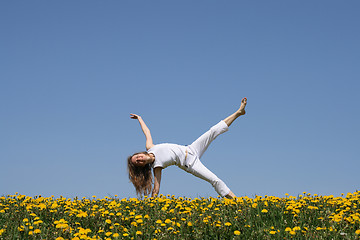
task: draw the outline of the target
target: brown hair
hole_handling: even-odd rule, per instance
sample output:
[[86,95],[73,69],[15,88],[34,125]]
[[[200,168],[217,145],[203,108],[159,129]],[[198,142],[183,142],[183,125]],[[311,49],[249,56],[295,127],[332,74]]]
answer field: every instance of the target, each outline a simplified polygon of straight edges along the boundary
[[153,179],[151,171],[151,165],[150,163],[145,165],[146,166],[139,167],[141,166],[135,166],[131,160],[131,159],[134,155],[142,153],[145,154],[149,154],[146,152],[140,152],[132,155],[127,158],[127,163],[128,175],[130,180],[133,184],[136,190],[137,195],[148,195],[151,193],[152,185],[152,181]]

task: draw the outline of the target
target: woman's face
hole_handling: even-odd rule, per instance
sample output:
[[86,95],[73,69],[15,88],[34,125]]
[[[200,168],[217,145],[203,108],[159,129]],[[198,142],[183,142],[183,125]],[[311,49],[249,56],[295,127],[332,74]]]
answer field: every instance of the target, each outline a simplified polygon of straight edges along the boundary
[[146,165],[149,162],[150,158],[147,154],[141,153],[137,154],[135,154],[131,159],[132,163],[136,166],[142,167]]

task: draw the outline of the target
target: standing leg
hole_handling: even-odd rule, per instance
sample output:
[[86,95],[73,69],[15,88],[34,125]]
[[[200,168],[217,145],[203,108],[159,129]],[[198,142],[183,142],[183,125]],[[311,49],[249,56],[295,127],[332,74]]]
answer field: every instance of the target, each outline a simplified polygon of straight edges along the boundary
[[200,178],[210,183],[215,189],[217,193],[223,197],[232,198],[236,197],[233,193],[227,186],[226,184],[207,168],[202,164],[199,158],[197,158],[194,163],[191,167],[188,172],[189,172],[195,176]]

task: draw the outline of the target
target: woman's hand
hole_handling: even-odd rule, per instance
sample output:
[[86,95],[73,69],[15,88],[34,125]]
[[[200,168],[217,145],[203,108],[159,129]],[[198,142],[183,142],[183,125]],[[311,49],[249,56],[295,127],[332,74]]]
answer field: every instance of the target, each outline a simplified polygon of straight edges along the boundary
[[153,147],[154,146],[151,135],[150,131],[141,117],[142,116],[140,116],[136,114],[130,114],[130,118],[133,119],[137,119],[140,124],[141,127],[144,134],[145,134],[146,140],[146,148],[147,150]]
[[141,117],[141,116],[134,114],[129,114],[131,115],[130,118],[135,119],[140,119]]

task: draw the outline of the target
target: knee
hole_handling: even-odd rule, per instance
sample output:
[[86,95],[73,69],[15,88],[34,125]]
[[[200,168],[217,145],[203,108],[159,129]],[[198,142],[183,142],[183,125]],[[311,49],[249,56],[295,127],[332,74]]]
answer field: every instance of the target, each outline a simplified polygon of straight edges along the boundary
[[212,179],[211,182],[212,186],[215,188],[216,188],[222,185],[223,183],[224,182],[220,179],[216,177],[217,178]]
[[229,127],[228,126],[224,121],[220,121],[219,123],[214,126],[210,128],[210,131],[216,136],[217,136],[227,131],[228,131]]

